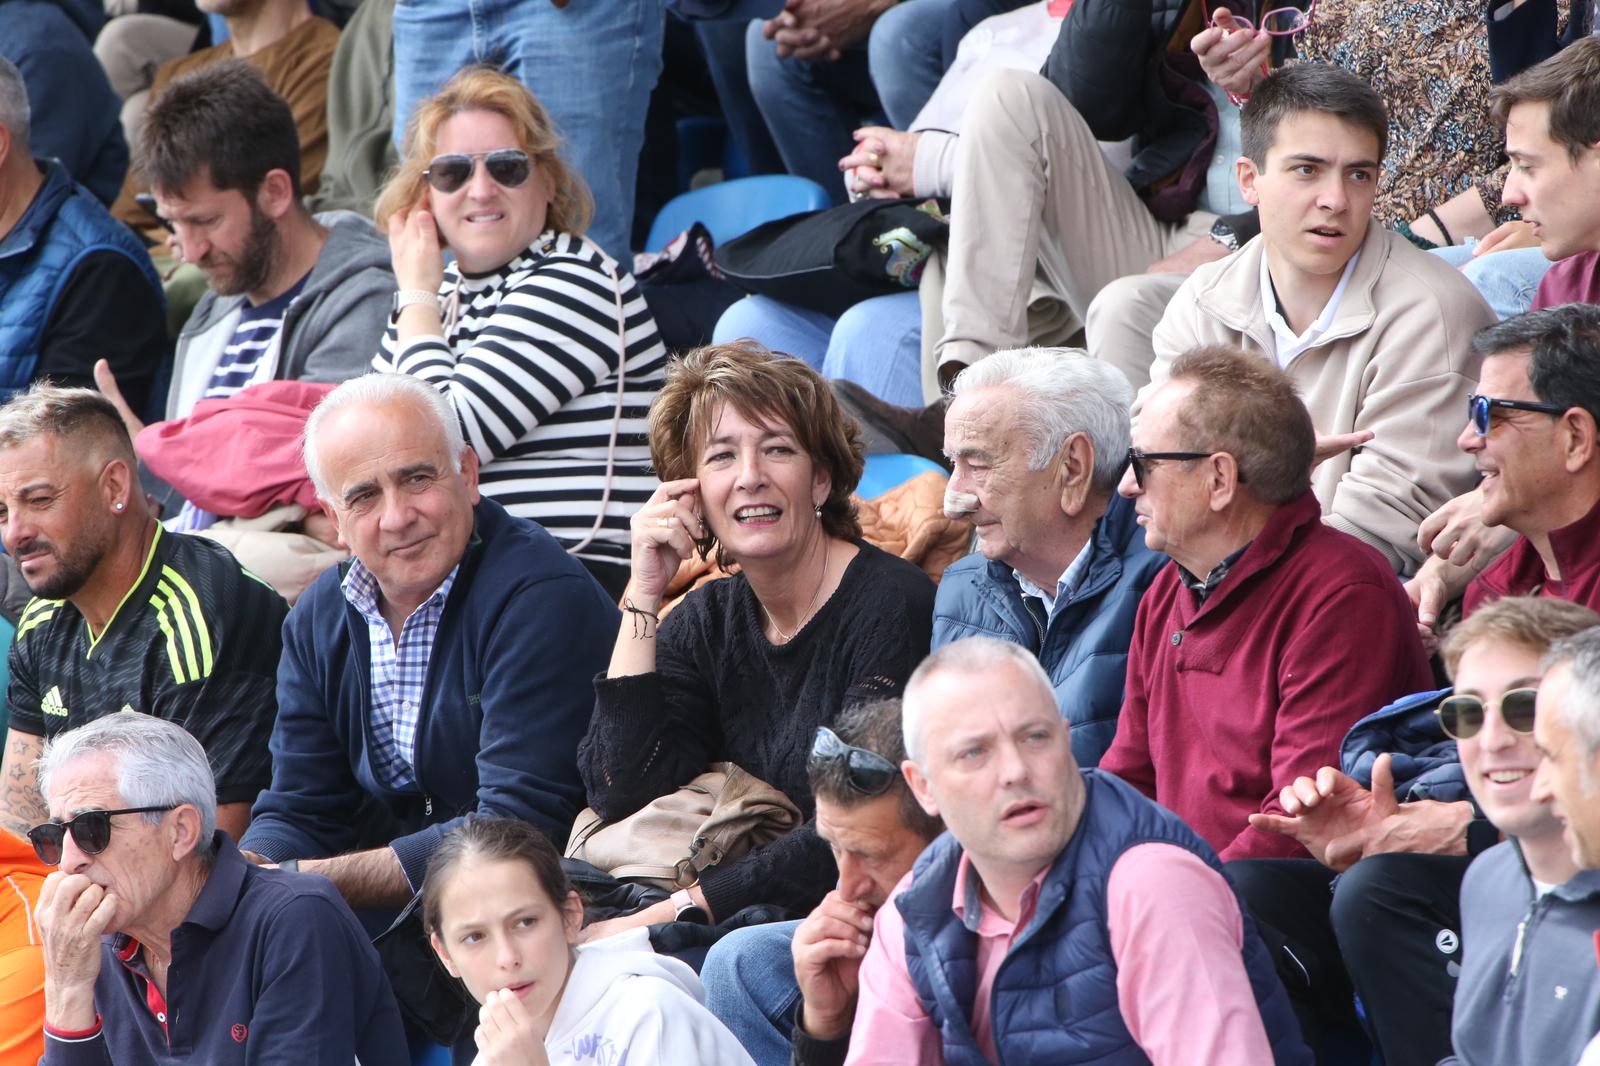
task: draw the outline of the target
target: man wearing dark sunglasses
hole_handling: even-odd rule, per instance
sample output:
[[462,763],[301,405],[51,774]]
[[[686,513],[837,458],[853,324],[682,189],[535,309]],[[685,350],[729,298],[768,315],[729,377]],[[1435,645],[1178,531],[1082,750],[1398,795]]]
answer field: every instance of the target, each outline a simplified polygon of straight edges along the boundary
[[806,768],[816,803],[816,831],[831,847],[840,874],[837,885],[805,920],[756,926],[728,934],[711,949],[702,972],[709,1007],[734,1033],[759,1066],[824,1063],[842,1058],[854,1013],[858,971],[873,919],[924,848],[943,830],[942,820],[921,810],[899,768],[904,758],[900,700],[890,698],[847,708],[831,726],[818,729]]
[[46,970],[44,1063],[48,1066],[153,1066],[171,1063],[219,1064],[267,1061],[288,1047],[316,1062],[405,1063],[409,1057],[397,1007],[377,957],[355,917],[325,878],[255,868],[242,857],[229,834],[216,828],[216,795],[207,754],[183,728],[150,716],[119,712],[60,735],[49,746],[40,767],[51,816],[28,833],[40,859],[55,868],[41,891],[37,914]]
[[1225,859],[1298,855],[1295,842],[1251,827],[1250,814],[1276,810],[1276,785],[1335,759],[1337,739],[1367,711],[1430,685],[1431,673],[1399,582],[1381,554],[1328,523],[1309,482],[1315,446],[1311,420],[1288,375],[1267,360],[1238,349],[1219,347],[1190,350],[1172,364],[1171,378],[1153,391],[1132,434],[1133,448],[1118,491],[1133,500],[1148,546],[1173,558],[1140,602],[1129,657],[1127,688],[1115,739],[1100,764],[1187,820]]
[[1433,538],[1433,555],[1408,587],[1422,626],[1430,628],[1444,604],[1463,591],[1465,612],[1499,596],[1535,594],[1567,599],[1600,610],[1600,372],[1600,306],[1570,304],[1520,315],[1480,332],[1472,343],[1483,358],[1480,382],[1468,403],[1457,446],[1472,456],[1482,477],[1479,488],[1451,506],[1467,505],[1488,528],[1502,527],[1518,535],[1510,547],[1468,584],[1472,570],[1452,565],[1440,555],[1452,555],[1455,526]]
[[[1311,980],[1291,986],[1307,1025],[1350,1018],[1351,985],[1360,997],[1385,1061],[1398,1066],[1435,1063],[1454,1048],[1461,1064],[1572,1062],[1600,1023],[1600,988],[1594,983],[1592,930],[1600,925],[1600,874],[1579,874],[1551,807],[1536,794],[1536,697],[1547,647],[1600,623],[1600,614],[1575,604],[1547,598],[1509,597],[1478,610],[1452,631],[1442,655],[1456,687],[1423,703],[1407,700],[1370,717],[1344,744],[1345,772],[1329,765],[1282,788],[1283,815],[1255,815],[1253,824],[1300,840],[1318,860],[1234,862],[1227,867],[1261,922],[1280,933]],[[1430,722],[1456,743],[1442,756]],[[1362,773],[1380,736],[1392,744]],[[1502,832],[1510,842],[1493,847]]]

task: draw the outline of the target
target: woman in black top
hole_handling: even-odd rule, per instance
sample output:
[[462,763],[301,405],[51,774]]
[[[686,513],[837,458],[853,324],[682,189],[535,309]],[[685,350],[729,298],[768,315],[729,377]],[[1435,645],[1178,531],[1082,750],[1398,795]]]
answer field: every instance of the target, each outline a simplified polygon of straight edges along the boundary
[[[781,790],[810,817],[813,807],[804,765],[816,727],[832,721],[854,690],[875,694],[901,686],[929,649],[935,585],[918,568],[863,542],[851,495],[864,465],[856,425],[841,413],[824,379],[799,360],[779,358],[752,342],[698,349],[672,365],[649,417],[652,459],[664,482],[632,520],[632,575],[608,675],[596,681],[596,713],[578,755],[590,803],[604,819],[618,819],[673,791],[720,760],[730,761]],[[835,884],[837,867],[809,821],[787,836],[724,866],[709,867],[689,893],[718,922],[751,903],[773,903],[801,917]],[[678,565],[698,550],[739,572],[691,592],[657,629],[655,616]],[[593,936],[673,918],[677,907],[670,900],[591,931]]]

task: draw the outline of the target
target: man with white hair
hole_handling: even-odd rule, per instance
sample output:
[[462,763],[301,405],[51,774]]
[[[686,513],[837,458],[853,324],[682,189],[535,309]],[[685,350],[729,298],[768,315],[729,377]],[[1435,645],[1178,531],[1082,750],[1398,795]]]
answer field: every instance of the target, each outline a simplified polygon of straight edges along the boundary
[[944,424],[945,454],[954,466],[945,504],[949,514],[970,514],[976,525],[978,550],[947,568],[936,598],[933,647],[979,633],[1020,644],[1032,650],[1049,676],[1063,717],[1071,721],[1073,753],[1080,766],[1094,766],[1111,743],[1122,700],[1128,650],[1140,598],[1168,559],[1148,549],[1131,502],[1115,492],[1130,440],[1129,413],[1133,389],[1117,370],[1077,349],[1034,348],[999,352],[965,368],[955,380]]
[[36,912],[46,959],[44,1066],[140,1066],[184,1062],[213,1064],[286,1060],[331,1064],[406,1062],[408,1051],[395,1000],[361,924],[322,878],[253,868],[216,824],[216,793],[206,753],[192,736],[173,723],[129,711],[104,717],[53,739],[42,760],[42,784],[52,817],[28,832],[41,861],[59,868],[47,878]]
[[1103,771],[1077,769],[1049,680],[1030,652],[1013,643],[975,636],[937,649],[912,675],[903,698],[906,779],[925,812],[942,817],[949,831],[928,847],[876,917],[872,939],[860,969],[858,1003],[846,1062],[852,1066],[908,1063],[1145,1061],[1158,1065],[1228,1062],[1232,1066],[1312,1062],[1270,958],[1210,847],[1176,817]]
[[0,401],[40,377],[65,385],[92,385],[94,361],[103,357],[124,382],[130,402],[142,409],[166,347],[164,300],[159,280],[140,242],[55,160],[36,160],[29,150],[31,111],[22,76],[10,61],[0,56]]
[[[1533,799],[1552,803],[1553,812],[1565,827],[1565,837],[1575,863],[1582,869],[1600,869],[1600,626],[1555,643],[1544,658],[1544,676],[1537,699],[1534,727],[1535,741],[1542,757],[1534,784]],[[1578,1066],[1600,1066],[1600,1035],[1588,1045]]]
[[1552,802],[1556,817],[1564,823],[1567,842],[1578,865],[1586,869],[1600,868],[1600,626],[1557,642],[1544,658],[1545,674],[1539,689],[1535,719],[1535,738],[1542,757],[1535,786],[1535,799]]
[[[478,464],[446,396],[407,375],[373,374],[352,379],[329,393],[308,419],[303,453],[322,505],[355,559],[321,575],[300,598],[285,627],[271,785],[260,797],[241,845],[257,861],[295,866],[329,877],[352,906],[384,908],[404,903],[420,885],[428,860],[451,823],[472,812],[523,818],[563,842],[585,798],[575,755],[593,706],[592,677],[604,669],[620,618],[598,584],[548,533],[478,494]],[[372,799],[399,832],[365,840],[351,814]]]

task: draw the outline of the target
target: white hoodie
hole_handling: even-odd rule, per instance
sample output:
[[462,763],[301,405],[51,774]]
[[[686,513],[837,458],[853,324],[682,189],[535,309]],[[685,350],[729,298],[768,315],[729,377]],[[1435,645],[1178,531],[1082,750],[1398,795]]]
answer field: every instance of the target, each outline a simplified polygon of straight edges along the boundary
[[639,928],[578,947],[576,960],[544,1044],[551,1066],[756,1066],[741,1044],[704,1005],[704,989],[693,968],[674,958],[656,954],[650,947],[647,929]]

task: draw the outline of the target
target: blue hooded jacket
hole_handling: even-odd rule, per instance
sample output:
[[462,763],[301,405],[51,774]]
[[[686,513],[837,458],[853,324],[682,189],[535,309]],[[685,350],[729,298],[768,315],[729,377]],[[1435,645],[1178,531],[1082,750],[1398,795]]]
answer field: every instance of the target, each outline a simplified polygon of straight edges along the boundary
[[1073,753],[1080,767],[1095,767],[1113,739],[1123,698],[1129,645],[1140,598],[1169,558],[1147,548],[1131,501],[1116,495],[1093,529],[1090,563],[1076,590],[1058,602],[1047,624],[1041,612],[1030,612],[1011,567],[973,552],[947,569],[936,596],[932,648],[963,638],[983,635],[1027,646],[1035,652],[1051,681],[1062,715],[1070,722]]

